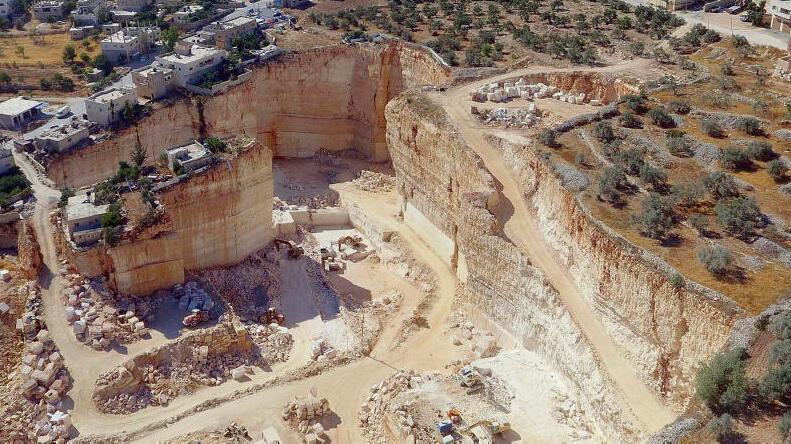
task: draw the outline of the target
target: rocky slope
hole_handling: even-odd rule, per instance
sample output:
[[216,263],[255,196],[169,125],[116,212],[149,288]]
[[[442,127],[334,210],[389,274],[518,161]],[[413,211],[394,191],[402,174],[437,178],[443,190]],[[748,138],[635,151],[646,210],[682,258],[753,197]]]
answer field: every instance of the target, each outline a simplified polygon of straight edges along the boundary
[[390,99],[407,88],[418,85],[444,83],[450,76],[450,70],[422,48],[403,42],[389,41],[381,44],[345,45],[331,46],[283,56],[262,66],[256,67],[250,80],[223,94],[209,98],[179,99],[138,122],[136,126],[123,130],[107,141],[50,159],[46,166],[48,176],[59,185],[82,186],[95,183],[108,177],[116,170],[119,161],[127,160],[138,139],[149,154],[149,162],[154,161],[163,150],[205,135],[229,136],[239,134],[254,136],[272,151],[275,156],[308,157],[320,149],[335,150],[356,149],[378,162],[389,159],[384,130],[385,126],[384,109]]
[[573,320],[554,290],[548,285],[542,272],[531,265],[512,243],[500,235],[496,219],[490,210],[500,204],[493,180],[475,153],[464,143],[439,107],[420,95],[407,93],[387,105],[387,137],[395,170],[405,220],[417,228],[454,269],[464,284],[466,294],[470,301],[518,338],[524,346],[545,356],[563,376],[576,385],[578,398],[584,403],[586,412],[595,419],[602,434],[614,440],[639,441],[641,434],[630,413],[620,407],[607,374],[601,371],[590,345]]

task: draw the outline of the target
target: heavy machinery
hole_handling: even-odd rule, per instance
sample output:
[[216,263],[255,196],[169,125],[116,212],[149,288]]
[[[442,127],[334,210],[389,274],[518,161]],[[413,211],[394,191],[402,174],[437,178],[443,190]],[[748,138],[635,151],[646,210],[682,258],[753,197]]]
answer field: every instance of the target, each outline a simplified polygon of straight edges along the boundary
[[277,309],[273,307],[269,307],[265,314],[262,317],[263,322],[267,324],[272,324],[270,323],[275,322],[280,325],[284,324],[285,319],[283,315],[279,313]]
[[465,365],[458,373],[458,377],[459,375],[461,386],[469,388],[474,388],[480,386],[482,383],[479,373],[473,369],[470,365]]
[[279,252],[281,247],[287,248],[289,252],[289,258],[296,259],[304,255],[304,248],[297,246],[294,242],[282,239],[276,239],[272,242],[274,242],[275,249]]
[[190,314],[183,319],[182,324],[187,327],[194,327],[202,323],[206,322],[210,320],[210,315],[207,310],[193,309]]
[[463,438],[462,442],[465,444],[490,444],[494,442],[494,435],[510,430],[511,426],[507,419],[503,417],[499,417],[493,420],[485,420],[477,422],[466,428],[459,431]]
[[452,408],[448,411],[447,415],[453,424],[457,424],[461,422],[461,420],[462,420],[460,411],[454,408]]
[[362,241],[362,237],[358,235],[352,236],[344,236],[339,238],[337,242],[338,244],[338,251],[341,252],[344,244],[351,245],[353,248],[359,246]]

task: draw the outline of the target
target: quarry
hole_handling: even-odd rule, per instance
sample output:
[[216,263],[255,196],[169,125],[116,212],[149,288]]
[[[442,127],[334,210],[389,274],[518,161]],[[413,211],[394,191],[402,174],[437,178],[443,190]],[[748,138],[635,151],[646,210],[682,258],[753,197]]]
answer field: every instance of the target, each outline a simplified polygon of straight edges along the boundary
[[[779,365],[772,344],[788,340],[787,298],[791,273],[787,167],[791,124],[785,109],[791,88],[781,77],[755,83],[754,65],[772,66],[776,51],[760,47],[747,54],[725,38],[684,57],[695,69],[642,57],[610,57],[594,66],[551,63],[472,70],[452,67],[432,49],[399,39],[385,38],[351,44],[333,44],[292,51],[249,68],[249,78],[212,97],[181,93],[159,103],[138,121],[92,143],[41,158],[14,150],[15,163],[30,183],[31,194],[19,214],[0,226],[11,252],[0,259],[9,277],[0,281],[0,366],[3,374],[0,439],[6,442],[372,442],[376,443],[601,442],[711,442],[738,435],[752,442],[779,442],[790,384],[780,385],[770,407],[745,394],[738,409],[710,402],[701,392],[701,373],[737,350],[736,367],[757,383]],[[738,204],[757,213],[740,225],[728,218]],[[717,426],[725,414],[735,425],[724,435]],[[745,404],[761,411],[754,418],[742,413]],[[734,72],[719,75],[726,63]]]

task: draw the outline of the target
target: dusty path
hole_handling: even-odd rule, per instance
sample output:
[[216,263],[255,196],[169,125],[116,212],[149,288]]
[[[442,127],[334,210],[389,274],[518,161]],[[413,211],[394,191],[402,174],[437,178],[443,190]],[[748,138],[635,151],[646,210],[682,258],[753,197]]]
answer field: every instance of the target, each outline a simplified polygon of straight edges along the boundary
[[[535,266],[542,270],[557,291],[577,323],[592,345],[603,367],[617,385],[632,412],[650,433],[671,422],[675,415],[647,387],[607,333],[598,315],[588,303],[576,286],[568,268],[558,261],[557,255],[545,242],[538,228],[533,208],[529,208],[523,193],[510,167],[506,165],[499,153],[485,138],[486,128],[476,122],[469,112],[469,91],[494,80],[487,79],[474,85],[465,85],[436,96],[454,122],[469,146],[477,152],[490,172],[502,185],[502,194],[513,205],[513,214],[496,216],[506,218],[504,226],[505,234],[527,255]],[[504,79],[541,71],[536,68],[529,68],[498,77]],[[634,69],[640,61],[624,64]],[[618,67],[607,67],[598,71],[614,71]],[[571,69],[558,71],[575,71]]]

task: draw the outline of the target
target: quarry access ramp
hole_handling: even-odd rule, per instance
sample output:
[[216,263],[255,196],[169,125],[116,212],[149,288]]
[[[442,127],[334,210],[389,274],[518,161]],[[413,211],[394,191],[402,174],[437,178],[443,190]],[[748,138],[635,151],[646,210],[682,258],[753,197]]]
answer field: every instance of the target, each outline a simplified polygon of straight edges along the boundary
[[[505,235],[528,257],[533,265],[542,270],[558,293],[574,319],[591,344],[602,367],[615,383],[626,405],[648,432],[655,432],[673,420],[675,415],[641,380],[632,365],[607,333],[598,315],[585,299],[582,293],[577,287],[567,267],[560,262],[557,255],[547,244],[540,233],[534,212],[528,205],[513,173],[500,154],[486,139],[487,129],[476,121],[470,112],[470,92],[487,83],[550,71],[557,72],[580,71],[576,69],[549,69],[527,68],[457,87],[433,96],[444,108],[448,116],[470,147],[479,155],[488,170],[500,184],[502,196],[510,201],[513,207],[512,214],[495,214],[504,228]],[[610,72],[636,68],[640,70],[639,61],[597,69],[590,72]]]

